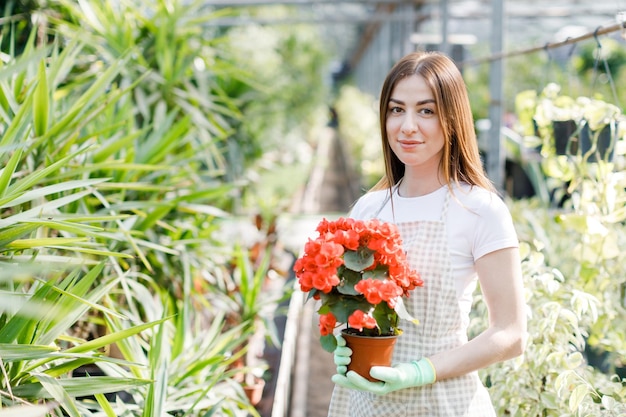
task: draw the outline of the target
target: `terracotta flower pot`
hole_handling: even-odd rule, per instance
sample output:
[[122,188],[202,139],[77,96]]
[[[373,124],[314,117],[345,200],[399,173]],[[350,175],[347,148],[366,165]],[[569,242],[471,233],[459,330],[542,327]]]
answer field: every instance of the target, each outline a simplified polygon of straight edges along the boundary
[[347,346],[352,350],[351,361],[348,367],[348,371],[352,370],[370,381],[379,381],[369,375],[369,371],[372,366],[391,366],[391,361],[395,344],[398,336],[364,336],[352,334],[343,329],[342,336],[346,341]]
[[252,385],[244,385],[243,387],[244,391],[250,402],[254,406],[258,405],[262,398],[263,392],[265,385],[265,380],[261,379],[256,379]]

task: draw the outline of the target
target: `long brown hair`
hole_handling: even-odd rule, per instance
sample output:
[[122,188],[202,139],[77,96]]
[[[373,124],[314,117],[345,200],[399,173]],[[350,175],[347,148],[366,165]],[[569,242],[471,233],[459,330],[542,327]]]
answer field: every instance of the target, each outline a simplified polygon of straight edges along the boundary
[[454,183],[464,182],[472,185],[476,185],[493,191],[495,188],[484,172],[479,153],[470,104],[466,86],[462,76],[455,63],[442,52],[416,52],[406,55],[392,67],[383,84],[380,96],[380,124],[383,154],[385,163],[385,175],[371,190],[377,190],[389,188],[398,183],[404,175],[405,167],[390,148],[386,127],[389,100],[394,89],[398,82],[409,76],[416,75],[422,76],[431,89],[436,101],[436,109],[445,139],[442,158],[440,162],[444,178],[449,188]]

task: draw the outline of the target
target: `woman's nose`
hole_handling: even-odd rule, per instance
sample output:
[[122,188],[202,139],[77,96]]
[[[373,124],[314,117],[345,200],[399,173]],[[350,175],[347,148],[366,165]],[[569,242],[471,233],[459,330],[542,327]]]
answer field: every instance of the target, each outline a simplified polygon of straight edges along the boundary
[[410,113],[406,113],[401,127],[402,133],[407,134],[411,134],[416,132],[418,128],[417,121],[416,117]]

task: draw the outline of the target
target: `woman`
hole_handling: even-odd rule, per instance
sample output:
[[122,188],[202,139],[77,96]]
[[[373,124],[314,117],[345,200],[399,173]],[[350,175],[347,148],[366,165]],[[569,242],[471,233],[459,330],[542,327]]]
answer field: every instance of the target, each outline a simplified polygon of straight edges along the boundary
[[[383,84],[380,100],[380,120],[386,175],[373,189],[358,200],[350,215],[356,219],[376,218],[398,224],[410,264],[422,275],[425,287],[414,290],[406,301],[409,312],[421,322],[417,325],[407,324],[394,349],[393,367],[373,367],[369,373],[382,382],[371,382],[352,371],[345,373],[351,352],[340,335],[335,355],[337,374],[332,378],[336,385],[329,410],[329,417],[404,416],[454,417],[469,416],[484,417],[496,416],[488,394],[477,374],[477,370],[523,354],[526,330],[525,307],[517,237],[509,211],[484,173],[478,150],[466,86],[454,62],[438,52],[420,52],[407,55],[394,65]],[[489,311],[489,327],[468,342],[467,333],[473,292],[478,281]]]

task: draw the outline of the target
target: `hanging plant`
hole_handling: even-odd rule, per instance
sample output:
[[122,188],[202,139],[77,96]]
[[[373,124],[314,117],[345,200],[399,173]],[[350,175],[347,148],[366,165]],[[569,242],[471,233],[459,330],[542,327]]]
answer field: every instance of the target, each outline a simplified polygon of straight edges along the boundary
[[621,132],[620,125],[625,120],[620,107],[600,99],[581,96],[576,98],[561,93],[561,86],[555,83],[550,83],[538,94],[532,90],[521,91],[516,98],[516,109],[519,120],[518,129],[524,136],[533,135],[540,139],[541,145],[540,151],[544,157],[559,155],[580,156],[588,162],[596,162],[600,159],[612,160],[617,141],[624,136]]
[[533,119],[535,121],[539,135],[542,139],[542,154],[547,155],[555,153],[558,155],[575,154],[577,151],[577,141],[575,138],[578,128],[578,120],[580,120],[581,109],[578,105],[576,100],[570,96],[561,94],[561,87],[557,84],[553,83],[549,83],[543,90],[539,96]]

